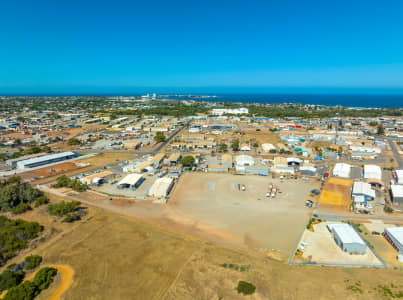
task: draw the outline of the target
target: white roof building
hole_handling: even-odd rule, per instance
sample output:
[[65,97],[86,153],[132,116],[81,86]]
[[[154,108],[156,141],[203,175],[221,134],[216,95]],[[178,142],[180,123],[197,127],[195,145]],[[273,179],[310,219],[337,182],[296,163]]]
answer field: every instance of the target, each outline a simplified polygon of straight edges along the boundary
[[365,179],[374,178],[380,180],[381,180],[382,176],[382,171],[380,167],[376,165],[364,165],[364,177]]
[[372,189],[370,184],[365,182],[354,182],[352,190],[352,195],[355,196],[359,196],[361,195],[369,197],[374,199],[376,195],[375,194],[375,190]]
[[214,109],[212,110],[212,114],[217,116],[221,116],[225,114],[248,114],[249,111],[248,108],[238,108],[234,109]]
[[333,170],[333,176],[345,178],[349,178],[350,177],[351,167],[353,167],[349,164],[343,163],[336,163]]
[[396,183],[398,184],[402,184],[403,186],[403,170],[397,170],[395,171],[396,175]]
[[403,227],[391,227],[389,228],[385,228],[385,232],[387,236],[395,247],[396,247],[399,252],[403,253]]
[[355,230],[349,224],[342,223],[338,224],[328,224],[327,226],[334,236],[335,241],[340,247],[343,251],[351,253],[359,253],[364,254],[366,251],[366,244]]
[[117,185],[128,185],[132,186],[136,185],[137,182],[142,179],[143,175],[139,174],[130,174],[126,176],[121,180],[119,181]]
[[265,143],[261,145],[262,150],[266,152],[269,152],[271,150],[276,150],[276,148],[273,144],[267,143]]
[[235,157],[236,166],[244,167],[245,166],[253,166],[254,164],[254,160],[252,156],[246,155],[239,155]]
[[168,195],[172,187],[174,182],[172,178],[167,177],[163,177],[157,179],[150,188],[148,194],[149,196],[156,197],[164,197]]

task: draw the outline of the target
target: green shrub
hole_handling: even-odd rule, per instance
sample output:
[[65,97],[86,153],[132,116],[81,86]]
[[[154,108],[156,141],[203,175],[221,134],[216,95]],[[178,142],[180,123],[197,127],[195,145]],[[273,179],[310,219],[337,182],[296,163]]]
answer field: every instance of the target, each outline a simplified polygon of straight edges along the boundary
[[16,286],[22,282],[25,275],[24,271],[12,272],[13,271],[7,269],[0,274],[0,292],[10,289],[12,287]]
[[31,207],[26,203],[22,202],[21,201],[18,205],[11,210],[14,215],[15,213],[15,215],[23,213],[29,210],[31,210]]
[[25,259],[26,262],[28,263],[25,269],[29,270],[34,269],[38,266],[39,266],[42,261],[42,257],[37,255],[30,255],[32,256],[27,256]]
[[236,289],[238,293],[242,293],[244,295],[250,295],[254,293],[256,289],[256,287],[252,284],[248,282],[244,281],[239,281]]
[[61,217],[74,212],[79,207],[81,203],[77,201],[65,202],[64,201],[54,204],[48,204],[47,209],[48,213],[51,215]]
[[49,267],[44,267],[37,272],[32,282],[39,290],[40,291],[47,289],[53,280],[53,278],[57,273],[57,269]]

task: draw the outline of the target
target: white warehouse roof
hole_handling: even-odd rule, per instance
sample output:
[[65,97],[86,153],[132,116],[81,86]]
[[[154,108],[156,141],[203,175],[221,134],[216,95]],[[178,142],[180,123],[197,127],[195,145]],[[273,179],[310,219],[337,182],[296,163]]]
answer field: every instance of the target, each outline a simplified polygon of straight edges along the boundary
[[403,184],[403,170],[396,170],[395,173],[396,171],[396,176],[397,184]]
[[333,170],[333,176],[348,178],[350,177],[350,173],[351,169],[352,166],[350,164],[340,163],[336,163]]
[[389,228],[385,228],[385,231],[395,240],[393,241],[399,245],[396,245],[402,252],[403,248],[403,227],[391,227]]
[[271,150],[276,150],[276,148],[273,144],[267,143],[265,143],[261,145],[262,150],[265,151],[269,152]]
[[71,151],[66,151],[68,152],[64,152],[52,154],[41,156],[19,161],[17,164],[19,167],[23,167],[27,165],[31,165],[32,164],[45,162],[51,160],[67,157],[65,156],[72,156],[77,155],[77,154]]
[[373,198],[375,198],[375,191],[372,189],[370,184],[365,182],[354,182],[353,187],[352,193],[355,194],[361,194],[369,196]]
[[393,198],[397,197],[398,198],[403,198],[403,185],[391,185],[391,189]]
[[380,180],[381,180],[382,176],[382,171],[380,167],[376,165],[364,165],[364,178],[368,179],[369,178],[374,178]]
[[246,155],[239,155],[235,157],[236,164],[239,166],[243,166],[247,165],[252,166],[254,165],[254,160],[252,156]]
[[341,223],[339,224],[329,224],[327,225],[330,229],[335,231],[338,236],[343,243],[343,244],[352,243],[362,244],[366,245],[365,243],[355,230],[349,225],[347,224]]
[[140,174],[130,174],[126,176],[121,180],[119,181],[117,185],[126,184],[130,185],[134,185],[144,176]]
[[165,197],[168,193],[170,188],[171,188],[173,181],[173,179],[168,177],[163,177],[157,179],[150,188],[148,194],[149,196],[160,197]]

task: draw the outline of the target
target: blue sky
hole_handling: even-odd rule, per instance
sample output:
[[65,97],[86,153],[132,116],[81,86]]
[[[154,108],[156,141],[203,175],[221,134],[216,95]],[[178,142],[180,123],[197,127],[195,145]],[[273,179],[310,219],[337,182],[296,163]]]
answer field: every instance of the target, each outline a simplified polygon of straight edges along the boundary
[[344,0],[334,1],[235,1],[144,1],[62,0],[54,1],[11,0],[0,3],[0,93],[95,92],[146,90],[150,87],[190,89],[208,91],[230,90],[291,91],[349,91],[355,89],[366,92],[403,92],[403,1]]

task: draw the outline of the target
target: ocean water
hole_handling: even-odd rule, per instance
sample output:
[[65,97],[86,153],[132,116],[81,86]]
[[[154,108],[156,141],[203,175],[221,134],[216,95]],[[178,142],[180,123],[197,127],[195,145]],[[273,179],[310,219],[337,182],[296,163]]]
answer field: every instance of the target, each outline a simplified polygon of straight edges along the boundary
[[311,94],[313,95],[303,94],[300,95],[296,94],[211,94],[217,97],[202,98],[170,96],[169,99],[195,100],[219,102],[223,102],[228,101],[232,102],[253,103],[268,103],[272,104],[277,103],[292,103],[309,104],[333,106],[357,107],[376,108],[403,108],[403,95],[359,95],[355,94],[351,95],[325,95]]

